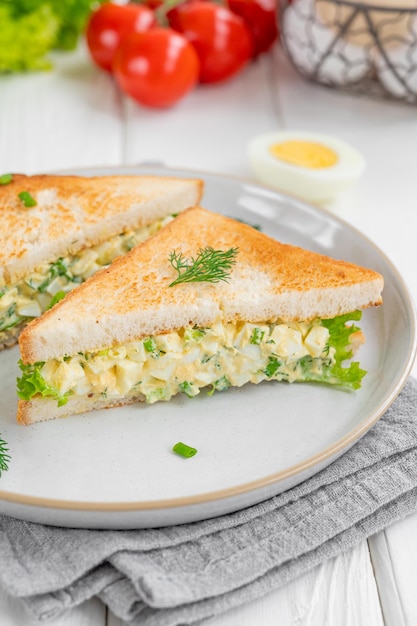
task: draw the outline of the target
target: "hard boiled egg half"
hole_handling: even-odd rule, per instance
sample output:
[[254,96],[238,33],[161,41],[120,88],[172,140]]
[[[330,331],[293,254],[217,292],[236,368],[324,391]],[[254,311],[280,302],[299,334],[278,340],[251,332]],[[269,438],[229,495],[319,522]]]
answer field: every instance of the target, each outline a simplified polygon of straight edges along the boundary
[[366,163],[364,157],[353,147],[335,137],[316,133],[283,131],[258,135],[248,145],[248,157],[252,170],[260,182],[280,190],[313,202],[323,202],[334,198],[337,194],[357,181],[365,170]]

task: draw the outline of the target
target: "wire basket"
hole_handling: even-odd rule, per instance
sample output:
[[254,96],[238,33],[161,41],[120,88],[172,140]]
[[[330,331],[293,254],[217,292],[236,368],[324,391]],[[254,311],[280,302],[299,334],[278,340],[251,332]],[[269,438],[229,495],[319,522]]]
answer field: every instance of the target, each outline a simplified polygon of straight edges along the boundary
[[417,0],[370,0],[363,2],[356,0],[280,0],[280,12],[281,41],[287,55],[299,73],[311,80],[327,86],[358,94],[394,99],[413,104],[417,104]]

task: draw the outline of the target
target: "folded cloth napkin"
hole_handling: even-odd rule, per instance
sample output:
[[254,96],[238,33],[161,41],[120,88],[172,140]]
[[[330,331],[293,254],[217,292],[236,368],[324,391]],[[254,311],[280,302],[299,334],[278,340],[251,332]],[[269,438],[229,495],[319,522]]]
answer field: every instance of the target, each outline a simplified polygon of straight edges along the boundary
[[69,529],[44,526],[0,516],[0,582],[7,592],[22,601],[35,618],[40,620],[53,617],[93,596],[98,596],[125,622],[147,626],[171,626],[196,624],[221,612],[249,601],[283,585],[326,559],[348,549],[365,538],[417,509],[417,380],[409,379],[402,392],[388,411],[359,442],[331,465],[307,481],[265,502],[235,513],[200,522],[158,529],[120,531]]

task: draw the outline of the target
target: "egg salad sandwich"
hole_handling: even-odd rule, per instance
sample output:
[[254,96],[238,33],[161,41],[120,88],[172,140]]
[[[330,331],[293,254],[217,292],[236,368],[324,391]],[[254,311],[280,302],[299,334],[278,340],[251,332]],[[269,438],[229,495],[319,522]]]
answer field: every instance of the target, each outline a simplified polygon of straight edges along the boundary
[[191,398],[201,393],[223,391],[230,387],[265,381],[313,381],[357,389],[365,373],[356,362],[349,361],[365,338],[354,322],[359,319],[363,308],[380,304],[384,278],[377,272],[276,241],[248,225],[195,206],[187,210],[153,236],[96,274],[24,329],[19,340],[22,374],[18,381],[18,422],[25,424],[138,401],[153,403],[182,393]]
[[183,179],[172,177],[142,176],[111,176],[91,177],[42,175],[28,176],[15,174],[0,176],[0,350],[16,343],[21,330],[28,321],[41,315],[48,307],[99,269],[107,265],[163,226],[172,216],[199,202],[203,191],[203,182],[197,179]]

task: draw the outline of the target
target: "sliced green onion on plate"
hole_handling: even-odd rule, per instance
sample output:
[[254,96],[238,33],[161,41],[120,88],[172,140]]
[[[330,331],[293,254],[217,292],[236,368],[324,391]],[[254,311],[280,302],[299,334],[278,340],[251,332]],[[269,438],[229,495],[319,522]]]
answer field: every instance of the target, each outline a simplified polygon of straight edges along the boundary
[[190,446],[182,442],[178,442],[173,446],[172,450],[177,454],[185,458],[189,458],[194,456],[197,452],[197,449]]

